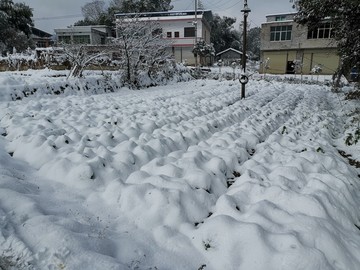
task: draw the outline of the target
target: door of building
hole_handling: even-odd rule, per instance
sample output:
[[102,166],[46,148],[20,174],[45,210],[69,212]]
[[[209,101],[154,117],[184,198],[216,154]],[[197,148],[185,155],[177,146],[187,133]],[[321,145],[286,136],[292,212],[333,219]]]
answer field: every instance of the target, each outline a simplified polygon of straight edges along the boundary
[[287,61],[287,65],[286,74],[294,74],[295,72],[295,66],[293,61]]

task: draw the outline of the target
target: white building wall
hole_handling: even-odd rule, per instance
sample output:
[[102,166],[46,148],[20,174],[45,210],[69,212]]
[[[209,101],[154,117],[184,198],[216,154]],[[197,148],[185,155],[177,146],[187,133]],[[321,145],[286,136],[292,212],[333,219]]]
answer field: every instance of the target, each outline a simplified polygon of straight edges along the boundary
[[[193,47],[195,43],[195,37],[184,37],[184,28],[189,27],[194,27],[195,15],[184,15],[183,12],[179,12],[176,15],[168,16],[140,17],[139,20],[148,21],[155,21],[159,23],[162,29],[163,37],[171,41],[171,45],[169,50],[173,55],[176,61],[186,63],[192,66],[195,62],[194,56],[192,52]],[[210,45],[210,28],[203,15],[204,14],[198,14],[197,19],[197,40],[204,40]],[[171,32],[171,38],[166,37],[168,32]],[[179,32],[179,37],[175,37],[175,32]]]

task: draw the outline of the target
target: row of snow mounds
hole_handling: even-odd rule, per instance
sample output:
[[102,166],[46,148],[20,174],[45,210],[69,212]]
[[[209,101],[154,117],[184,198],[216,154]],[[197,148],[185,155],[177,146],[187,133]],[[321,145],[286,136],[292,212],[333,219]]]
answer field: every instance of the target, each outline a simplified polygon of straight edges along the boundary
[[[40,245],[48,247],[47,238],[55,242],[64,237],[64,251],[60,253],[61,260],[74,267],[91,256],[102,262],[107,260],[132,269],[198,269],[202,265],[208,269],[357,269],[359,241],[355,225],[359,223],[357,206],[360,200],[354,192],[360,188],[354,180],[355,175],[336,153],[331,143],[341,130],[333,110],[337,108],[332,95],[320,87],[287,85],[276,83],[254,82],[248,87],[246,100],[240,100],[238,83],[231,82],[197,81],[187,83],[130,93],[120,93],[78,98],[68,97],[20,101],[1,105],[0,116],[1,133],[7,142],[7,152],[15,159],[25,161],[38,171],[39,176],[51,180],[48,188],[43,181],[40,190],[54,201],[39,211],[28,211],[53,215],[57,204],[68,208],[71,200],[79,206],[66,215],[64,210],[55,210],[63,217],[46,218],[40,213],[38,218],[32,218],[26,223],[41,221],[45,236]],[[76,214],[85,210],[98,219],[92,223]],[[75,193],[74,198],[66,199],[61,194],[64,190],[68,194]],[[54,256],[35,249],[37,256]],[[36,234],[36,229],[28,229],[31,234]],[[84,246],[92,246],[85,253]],[[49,233],[52,227],[58,233]]]
[[[277,97],[275,93],[280,89],[275,89],[262,96],[264,103],[257,97],[258,107],[251,109],[249,105],[253,103],[252,97],[240,104],[233,105],[239,108],[244,106],[254,113],[246,114],[246,109],[242,113],[245,117],[232,122],[228,118],[226,122],[231,124],[218,130],[210,136],[203,136],[198,143],[190,146],[184,151],[171,152],[166,158],[157,158],[151,161],[129,176],[125,183],[136,184],[148,184],[147,189],[138,194],[133,190],[138,188],[131,185],[128,192],[124,191],[121,196],[120,205],[127,209],[126,213],[130,214],[129,218],[135,220],[139,226],[149,227],[149,223],[152,219],[148,215],[138,215],[145,207],[151,208],[153,204],[157,212],[160,205],[164,205],[165,200],[157,201],[153,198],[161,198],[159,194],[146,200],[146,192],[153,194],[153,186],[158,188],[167,187],[162,193],[164,198],[172,198],[180,207],[169,209],[162,209],[161,213],[165,218],[159,222],[173,227],[177,224],[189,222],[195,225],[201,224],[210,214],[215,203],[219,197],[226,192],[228,184],[235,175],[240,164],[247,160],[258,143],[279,128],[279,126],[289,118],[292,110],[303,96],[302,92],[286,97],[281,93]],[[274,105],[284,101],[289,109]],[[269,107],[277,108],[270,113]],[[264,115],[263,110],[268,110],[268,115]],[[147,212],[152,216],[158,218],[153,213]],[[270,97],[276,97],[273,101]],[[173,192],[174,188],[177,192]]]
[[[335,138],[341,135],[342,120],[338,119],[335,112],[341,108],[335,103],[336,97],[320,87],[313,87],[312,91],[304,91],[304,100],[297,105],[288,121],[262,143],[257,145],[253,157],[242,165],[240,171],[241,175],[230,188],[228,192],[218,199],[212,215],[195,234],[200,248],[206,238],[212,252],[203,252],[217,269],[224,268],[229,269],[235,263],[226,259],[220,261],[212,255],[224,246],[222,257],[231,259],[243,269],[358,269],[360,262],[360,237],[359,230],[360,216],[359,209],[360,197],[358,193],[360,187],[357,172],[341,158],[332,143]],[[295,94],[292,90],[286,94]]]
[[[237,85],[227,92],[199,91],[195,95],[191,95],[194,91],[187,91],[181,96],[167,98],[165,93],[161,92],[146,100],[137,97],[123,101],[114,102],[114,96],[101,96],[101,101],[96,101],[97,97],[84,98],[82,102],[71,98],[47,100],[45,102],[33,101],[28,102],[26,107],[20,115],[12,115],[10,106],[8,113],[4,115],[2,122],[6,128],[6,137],[10,140],[9,153],[28,162],[45,174],[50,173],[49,177],[62,182],[66,181],[72,185],[81,185],[89,179],[109,179],[120,178],[124,181],[130,174],[157,157],[165,157],[169,154],[178,151],[186,151],[190,146],[195,145],[212,136],[223,136],[218,131],[243,119],[253,111],[265,104],[275,95],[272,91],[256,100],[256,105],[251,99],[242,107],[231,105],[238,100]],[[226,173],[230,174],[235,166],[231,164]],[[239,144],[241,148],[247,147],[246,141]],[[193,100],[189,101],[188,95],[192,96]],[[155,106],[156,112],[153,107],[153,103],[159,103]],[[222,142],[214,141],[215,145]],[[53,110],[55,102],[57,109]],[[66,172],[65,178],[61,172]],[[203,149],[209,147],[204,144]],[[278,92],[282,90],[272,90]]]
[[[235,86],[229,89],[208,91],[208,87],[192,96],[193,90],[185,91],[180,95],[177,91],[174,96],[167,97],[166,88],[153,94],[151,90],[145,93],[147,98],[140,94],[128,95],[104,95],[75,99],[71,97],[39,100],[31,100],[17,104],[9,103],[2,117],[1,124],[5,129],[6,137],[11,142],[8,150],[11,154],[28,162],[35,168],[55,175],[51,177],[61,182],[67,181],[72,185],[88,183],[93,181],[78,181],[90,179],[113,179],[119,177],[123,180],[131,173],[152,159],[180,150],[186,151],[188,147],[197,143],[217,130],[240,117],[244,117],[243,111],[248,109],[239,108],[237,112],[231,109],[231,104],[238,100]],[[61,171],[66,172],[65,178]],[[223,115],[222,110],[228,111]],[[106,177],[99,175],[104,173]],[[109,172],[111,177],[107,176]]]

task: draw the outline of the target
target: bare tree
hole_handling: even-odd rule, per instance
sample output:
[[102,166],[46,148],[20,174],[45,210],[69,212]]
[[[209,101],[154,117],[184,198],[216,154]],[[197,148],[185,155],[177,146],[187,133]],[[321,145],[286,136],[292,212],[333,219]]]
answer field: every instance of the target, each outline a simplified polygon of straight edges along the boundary
[[112,43],[117,46],[120,52],[121,56],[120,68],[124,70],[126,74],[126,81],[133,86],[137,85],[137,79],[140,72],[148,72],[149,76],[164,64],[171,57],[167,49],[171,43],[162,37],[162,30],[159,24],[156,22],[148,20],[142,20],[137,17],[129,18],[131,17],[125,17],[116,21],[117,33],[117,38],[112,39]]
[[81,77],[83,72],[86,67],[97,62],[101,62],[101,58],[108,56],[109,52],[109,47],[105,46],[95,46],[97,47],[81,44],[63,44],[62,46],[67,60],[69,61],[71,68],[68,78],[71,77]]
[[170,10],[174,7],[171,4],[171,0],[114,0],[110,1],[110,8],[114,8],[118,10],[118,12],[129,13],[151,12],[160,11],[165,11]]
[[99,22],[102,17],[106,12],[105,6],[105,2],[101,0],[94,0],[94,1],[87,3],[81,8],[83,16],[84,16],[85,20],[93,22]]

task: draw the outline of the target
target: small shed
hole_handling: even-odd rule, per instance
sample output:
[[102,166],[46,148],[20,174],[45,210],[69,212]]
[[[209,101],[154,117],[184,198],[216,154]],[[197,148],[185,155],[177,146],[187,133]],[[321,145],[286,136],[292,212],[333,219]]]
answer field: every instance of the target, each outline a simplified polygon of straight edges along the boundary
[[222,51],[216,54],[217,61],[218,60],[222,60],[223,65],[228,66],[229,66],[234,62],[239,63],[237,64],[241,63],[242,56],[243,54],[242,52],[232,48],[228,48],[228,49]]

